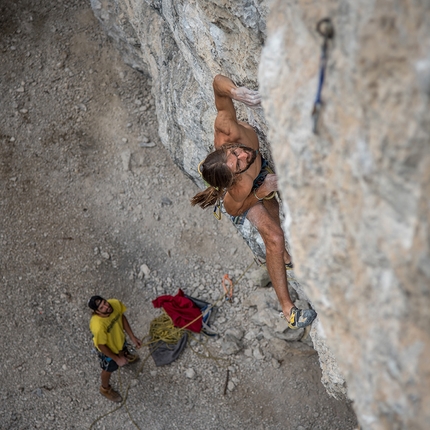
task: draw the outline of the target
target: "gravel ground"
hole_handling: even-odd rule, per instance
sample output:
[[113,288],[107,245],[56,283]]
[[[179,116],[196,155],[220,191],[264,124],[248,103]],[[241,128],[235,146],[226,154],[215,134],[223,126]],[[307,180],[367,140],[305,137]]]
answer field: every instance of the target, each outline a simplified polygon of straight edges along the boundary
[[[0,429],[108,429],[356,429],[356,418],[351,406],[329,397],[323,389],[317,356],[307,340],[291,342],[271,338],[256,316],[256,307],[247,299],[258,290],[259,271],[255,263],[240,281],[239,277],[254,260],[250,251],[227,220],[216,221],[211,214],[189,206],[189,199],[198,190],[173,164],[159,141],[150,80],[125,65],[97,24],[87,1],[3,1],[0,5],[0,91],[0,178],[1,327],[0,378]],[[127,401],[120,409],[98,394],[100,368],[92,349],[87,299],[94,294],[118,298],[128,306],[127,316],[137,336],[147,336],[150,321],[161,313],[150,302],[160,294],[175,294],[179,288],[196,297],[213,302],[221,296],[221,278],[226,273],[237,282],[233,303],[221,301],[213,326],[220,336],[193,342],[197,355],[189,346],[171,366],[156,367],[145,346],[139,352],[141,361],[115,372],[111,382],[124,394],[129,386]]]

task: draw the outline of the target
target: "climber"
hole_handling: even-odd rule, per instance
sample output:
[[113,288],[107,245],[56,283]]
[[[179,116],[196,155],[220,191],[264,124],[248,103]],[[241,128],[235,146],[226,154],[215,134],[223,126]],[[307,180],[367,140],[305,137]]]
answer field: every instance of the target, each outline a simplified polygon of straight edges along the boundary
[[111,401],[119,403],[123,401],[121,395],[110,386],[110,380],[112,373],[120,367],[138,360],[138,355],[130,352],[126,346],[124,330],[138,349],[142,344],[141,340],[135,336],[124,313],[127,308],[121,301],[114,299],[106,300],[99,295],[90,297],[88,305],[93,312],[90,321],[90,329],[93,334],[93,340],[94,344],[97,349],[101,368],[101,380],[100,393]]
[[233,99],[251,107],[259,106],[261,101],[259,93],[244,87],[238,87],[228,78],[218,74],[214,79],[213,84],[217,114],[214,126],[214,149],[199,166],[203,179],[211,186],[195,195],[191,201],[191,205],[198,205],[203,208],[213,205],[222,200],[225,209],[235,224],[243,224],[246,217],[256,228],[264,241],[266,249],[266,261],[267,269],[282,309],[283,314],[291,328],[295,329],[310,325],[317,315],[313,309],[304,310],[295,308],[289,295],[286,268],[292,268],[291,258],[285,247],[284,234],[280,224],[278,200],[266,198],[278,189],[276,175],[268,172],[267,163],[260,154],[258,136],[250,125],[237,119]]

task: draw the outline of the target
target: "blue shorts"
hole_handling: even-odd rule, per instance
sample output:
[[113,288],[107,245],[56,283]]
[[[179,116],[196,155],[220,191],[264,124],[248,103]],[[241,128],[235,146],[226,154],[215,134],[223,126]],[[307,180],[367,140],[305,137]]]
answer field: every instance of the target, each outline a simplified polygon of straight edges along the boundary
[[[273,172],[268,163],[263,157],[262,160],[262,164],[261,169],[259,174],[254,180],[252,190],[253,191],[257,189],[261,186],[265,179],[268,173],[273,173]],[[237,216],[230,216],[231,219],[234,224],[239,225],[243,225],[245,221],[249,209]]]

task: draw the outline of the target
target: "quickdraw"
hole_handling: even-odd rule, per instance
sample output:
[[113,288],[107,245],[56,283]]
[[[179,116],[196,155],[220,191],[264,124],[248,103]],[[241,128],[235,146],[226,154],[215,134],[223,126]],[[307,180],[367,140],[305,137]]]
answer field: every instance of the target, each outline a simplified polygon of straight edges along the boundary
[[218,200],[216,204],[215,203],[213,213],[214,217],[218,220],[221,220],[222,215],[221,210],[221,204],[219,200]]
[[[223,275],[222,284],[224,290],[225,300],[227,301],[231,301],[233,296],[233,293],[234,285],[228,274]],[[227,287],[226,282],[230,283],[229,284],[229,287]]]
[[317,134],[317,130],[318,120],[322,105],[321,94],[324,82],[325,72],[327,61],[328,41],[334,37],[334,28],[330,18],[324,18],[317,23],[316,30],[323,38],[323,46],[322,44],[320,63],[319,76],[317,93],[312,112],[313,130],[314,133]]

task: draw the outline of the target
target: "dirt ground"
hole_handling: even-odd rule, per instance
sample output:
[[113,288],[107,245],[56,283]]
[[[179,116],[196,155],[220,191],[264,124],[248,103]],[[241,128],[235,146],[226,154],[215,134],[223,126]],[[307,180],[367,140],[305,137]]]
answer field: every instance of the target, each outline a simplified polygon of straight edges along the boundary
[[[10,429],[120,429],[354,429],[358,424],[351,406],[328,397],[320,381],[321,375],[317,355],[291,347],[283,359],[274,359],[270,344],[260,337],[249,336],[251,310],[244,307],[243,300],[253,287],[245,279],[237,283],[234,303],[222,305],[217,316],[219,339],[208,339],[207,345],[215,359],[203,358],[187,347],[181,357],[169,366],[156,367],[145,346],[139,352],[141,361],[115,373],[111,383],[123,393],[129,388],[127,402],[119,409],[98,393],[100,368],[92,349],[87,299],[94,294],[118,298],[128,306],[127,315],[136,335],[146,337],[151,319],[161,314],[150,302],[161,294],[176,294],[178,289],[211,302],[221,295],[221,279],[225,272],[236,280],[253,260],[252,254],[227,220],[217,221],[211,214],[189,206],[189,199],[198,189],[173,164],[159,141],[150,80],[126,66],[101,30],[87,1],[4,1],[0,3],[0,142],[0,253],[1,310],[0,333],[0,429]],[[244,346],[260,347],[263,353],[257,358],[241,351],[231,356],[222,355],[223,332],[230,328],[244,330]],[[151,272],[143,277],[142,265],[146,265]],[[230,382],[226,389],[227,368]]]

